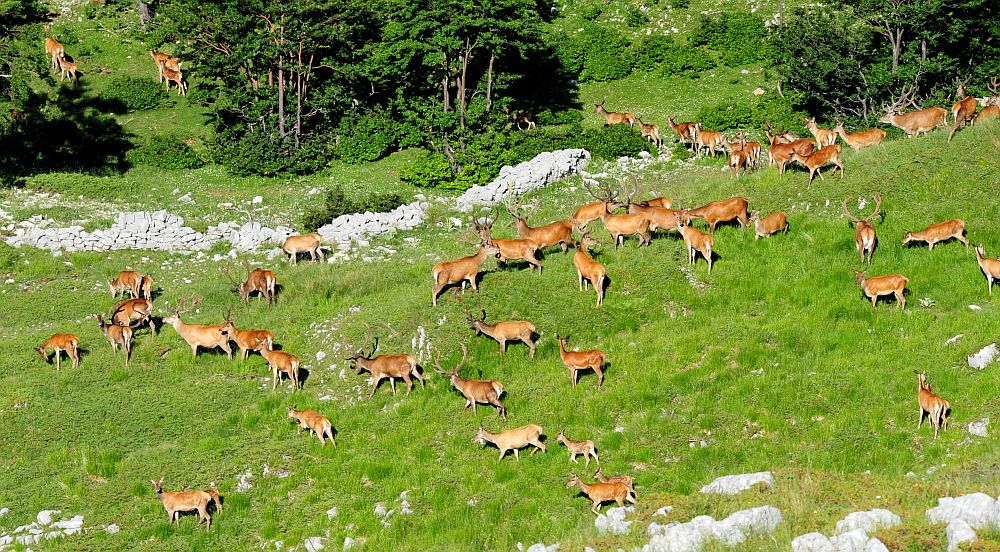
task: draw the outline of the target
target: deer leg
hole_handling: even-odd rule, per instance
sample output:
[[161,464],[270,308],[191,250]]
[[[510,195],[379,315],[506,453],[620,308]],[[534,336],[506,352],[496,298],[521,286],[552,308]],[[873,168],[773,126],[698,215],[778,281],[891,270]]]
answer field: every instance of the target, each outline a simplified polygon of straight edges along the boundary
[[61,367],[61,350],[59,349],[54,349],[54,354],[56,361],[57,371],[59,371]]
[[519,462],[519,449],[515,448],[513,450],[515,455],[515,459]]
[[478,289],[476,281],[476,275],[474,274],[468,278],[471,287],[473,291],[478,291]]
[[503,354],[506,350],[506,340],[504,339],[499,339],[500,352]]
[[987,277],[988,281],[988,285],[989,295],[992,295],[992,289],[993,279],[992,275],[987,274]]
[[197,355],[198,344],[193,344],[192,346],[191,344],[192,356],[194,357],[198,356]]
[[534,357],[536,345],[531,339],[529,335],[521,340],[529,347],[529,359]]
[[589,467],[589,463],[590,457],[589,453],[584,452],[585,464],[585,465],[588,469]]
[[706,258],[707,261],[709,266],[709,273],[711,273],[713,266],[713,262],[711,250],[709,249],[706,255],[703,253]]
[[924,412],[925,412],[922,407],[919,409],[918,424],[917,429],[919,430],[922,424],[922,423],[924,416]]
[[573,388],[575,388],[577,380],[577,372],[574,368],[570,368],[571,378],[571,383]]
[[391,389],[393,393],[394,397],[396,395],[395,384],[395,378],[391,376],[388,378],[390,382]]
[[600,500],[596,499],[592,499],[593,502],[592,511],[594,514],[599,515]]
[[407,386],[407,395],[409,395],[412,389],[413,385],[412,380],[409,374],[404,373],[402,377]]
[[599,459],[598,455],[594,449],[591,449],[590,454],[594,457],[595,461],[599,464]]
[[602,367],[596,364],[593,368],[598,377],[598,389],[600,389],[602,385],[604,377]]
[[578,269],[578,287],[580,292],[584,291],[583,283],[584,279],[582,274]]
[[900,303],[900,308],[902,311],[905,307],[906,301],[903,291],[899,291],[894,293],[898,302]]
[[227,340],[227,342],[223,342],[220,346],[224,352],[226,352],[227,356],[229,360],[232,360],[232,349],[230,345],[229,345]]
[[423,376],[419,373],[421,372],[417,371],[415,367],[411,369],[411,371],[412,375],[417,378],[417,379],[420,383],[422,388],[425,387],[425,382]]
[[75,347],[69,351],[69,355],[72,360],[72,364],[73,368],[78,368],[79,364],[79,355],[78,351]]

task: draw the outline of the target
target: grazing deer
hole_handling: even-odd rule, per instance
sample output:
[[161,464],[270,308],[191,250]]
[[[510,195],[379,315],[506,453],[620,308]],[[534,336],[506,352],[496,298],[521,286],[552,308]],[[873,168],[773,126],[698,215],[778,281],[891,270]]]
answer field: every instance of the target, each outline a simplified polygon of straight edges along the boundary
[[593,285],[597,296],[597,307],[601,306],[603,302],[606,276],[606,270],[601,264],[593,259],[588,253],[590,247],[598,245],[598,242],[586,233],[583,233],[579,242],[576,243],[576,251],[573,259],[573,263],[578,273],[579,291],[586,291],[586,285]]
[[458,375],[458,371],[465,362],[467,355],[467,347],[462,343],[462,358],[458,365],[450,371],[445,371],[441,369],[438,358],[435,358],[435,366],[438,373],[449,377],[451,384],[466,398],[465,410],[471,406],[475,415],[477,403],[489,404],[496,408],[500,417],[506,420],[506,407],[500,402],[500,398],[504,392],[503,386],[500,382],[493,380],[484,380],[464,379]]
[[603,366],[606,362],[606,354],[602,351],[595,349],[580,351],[569,351],[566,347],[570,339],[569,335],[563,337],[556,335],[560,348],[560,355],[563,363],[569,371],[571,376],[571,385],[575,388],[580,370],[593,370],[598,378],[598,388],[599,390],[604,380]]
[[606,212],[611,212],[621,206],[618,200],[618,191],[615,191],[610,184],[604,183],[599,183],[601,192],[596,191],[585,179],[583,186],[591,196],[599,200],[598,202],[584,205],[579,208],[571,218],[571,223],[581,230],[586,227],[589,223],[600,218]]
[[634,477],[630,476],[619,476],[605,477],[599,467],[592,476],[602,483],[621,483],[627,485],[634,496]]
[[577,463],[576,456],[583,455],[585,459],[585,465],[589,467],[589,462],[591,455],[599,465],[599,460],[593,440],[572,440],[566,437],[562,429],[556,439],[567,447],[572,462]]
[[299,411],[289,408],[287,414],[288,418],[298,420],[297,433],[301,433],[301,429],[306,428],[311,434],[315,434],[319,439],[324,448],[326,444],[326,438],[328,437],[332,445],[336,446],[333,429],[333,427],[328,418],[313,410],[308,409]]
[[638,119],[635,120],[639,123],[642,136],[654,144],[658,150],[662,147],[662,139],[660,135],[658,126],[651,124],[647,124]]
[[274,338],[273,334],[269,331],[263,330],[240,330],[236,328],[229,315],[227,315],[225,323],[221,328],[220,331],[226,338],[236,343],[240,351],[240,355],[241,359],[246,360],[251,352],[262,346],[268,350],[273,350]]
[[160,64],[163,77],[165,79],[166,89],[169,94],[169,92],[171,83],[175,83],[177,91],[179,96],[186,96],[188,87],[185,81],[181,70],[170,67],[167,62],[165,62]]
[[756,240],[762,237],[766,237],[777,232],[782,231],[787,234],[789,227],[786,214],[783,212],[775,212],[761,219],[759,210],[755,210],[751,212],[749,220],[754,226]]
[[172,326],[191,348],[192,356],[196,358],[199,346],[206,349],[220,348],[226,353],[228,358],[232,360],[232,350],[229,344],[229,337],[221,332],[225,324],[215,324],[209,325],[184,323],[180,318],[180,314],[192,310],[201,302],[201,298],[191,297],[185,297],[180,300],[178,306],[172,310],[170,315],[164,318],[163,322]]
[[142,297],[141,290],[143,281],[143,277],[139,271],[121,271],[114,280],[108,282],[109,293],[113,299],[120,294],[127,292],[134,298]]
[[952,129],[949,134],[948,142],[950,142],[958,129],[972,122],[974,119],[978,105],[977,99],[973,96],[966,96],[953,105],[951,112],[954,120]]
[[689,225],[689,211],[683,211],[681,216],[677,217],[677,221],[676,226],[683,238],[687,248],[689,264],[695,266],[696,258],[696,252],[700,252],[707,262],[710,274],[713,266],[712,250],[714,246],[714,236]]
[[876,308],[876,303],[879,296],[888,295],[894,295],[900,306],[901,310],[905,309],[906,300],[904,294],[906,286],[909,280],[904,276],[897,274],[892,274],[868,278],[865,275],[865,271],[855,271],[856,277],[856,284],[861,287],[865,295],[871,299],[873,310]]
[[479,251],[475,254],[455,260],[437,263],[432,269],[432,277],[434,281],[432,292],[432,305],[437,307],[437,297],[446,286],[461,282],[463,294],[468,282],[473,290],[478,290],[476,281],[483,262],[488,257],[498,257],[499,249],[491,243],[480,238]]
[[[815,148],[815,144],[812,140],[800,139],[787,133],[776,133],[770,122],[765,121],[766,126],[765,133],[769,141],[769,149],[768,154],[769,162],[769,166],[778,165],[779,176],[784,173],[787,164],[791,162],[793,153],[797,153],[801,156],[811,155]],[[795,141],[790,139],[794,137]]]
[[926,413],[929,423],[934,427],[934,439],[937,438],[939,429],[947,430],[948,420],[948,412],[950,408],[950,403],[934,393],[930,385],[926,383],[926,373],[913,370],[918,377],[918,403],[920,408],[918,422],[918,431],[922,423]]
[[637,499],[633,496],[633,491],[625,484],[618,482],[597,482],[590,484],[585,483],[574,473],[566,484],[567,488],[577,486],[593,503],[592,512],[598,515],[600,506],[603,502],[614,501],[621,507],[627,502],[635,504]]
[[866,147],[877,145],[885,138],[886,134],[883,130],[876,128],[854,133],[847,133],[843,123],[839,122],[835,128],[835,130],[843,141],[855,151],[859,150]]
[[478,431],[473,441],[483,445],[487,442],[493,443],[500,451],[498,462],[502,460],[508,451],[513,450],[516,461],[519,461],[519,449],[531,445],[535,447],[530,454],[534,455],[539,449],[544,453],[546,449],[545,445],[540,441],[543,431],[541,426],[531,424],[494,434],[489,432],[480,424]]
[[125,353],[125,366],[128,367],[131,351],[133,335],[133,331],[131,327],[109,322],[106,322],[102,314],[98,313],[95,316],[102,332],[106,337],[112,348],[115,353],[120,345]]
[[534,358],[536,343],[533,337],[536,330],[535,326],[529,322],[523,321],[503,321],[492,324],[485,323],[486,312],[483,308],[481,319],[475,319],[466,309],[465,316],[470,328],[497,341],[500,346],[500,352],[505,354],[507,341],[520,341],[529,347],[529,357]]
[[670,209],[674,206],[672,200],[663,196],[659,196],[646,200],[644,200],[634,204],[642,207],[648,207]]
[[792,160],[801,163],[809,169],[809,179],[807,187],[811,187],[811,183],[817,173],[823,180],[824,178],[821,169],[826,165],[831,164],[840,169],[842,179],[844,176],[844,167],[842,159],[840,157],[841,149],[840,145],[834,144],[820,149],[807,156],[802,156],[795,152],[792,153]]
[[238,281],[233,277],[230,267],[222,267],[221,270],[239,294],[241,301],[248,302],[252,293],[258,293],[258,302],[263,298],[269,305],[274,301],[276,293],[276,277],[273,271],[257,268],[251,268],[250,263],[244,259],[243,264],[247,272],[247,277],[242,283]]
[[933,224],[918,232],[906,232],[902,241],[903,246],[913,242],[922,241],[928,244],[929,250],[933,250],[935,243],[946,241],[953,238],[964,244],[967,250],[970,242],[964,237],[965,227],[965,222],[960,219],[953,219],[943,222]]
[[681,144],[690,143],[692,146],[696,143],[697,131],[696,123],[690,122],[686,122],[676,123],[672,117],[668,117],[668,124],[673,131],[678,135],[679,141]]
[[320,234],[316,233],[292,236],[287,237],[283,244],[282,248],[285,254],[289,255],[289,260],[293,265],[297,263],[297,256],[301,253],[308,253],[312,261],[317,261],[317,256],[320,262],[324,262],[324,254],[321,246],[323,238]]
[[649,220],[649,231],[663,230],[668,231],[676,231],[676,222],[677,216],[680,211],[675,209],[649,206],[634,203],[629,206],[629,212],[634,213],[641,214]]
[[78,65],[74,62],[68,60],[64,57],[59,57],[58,61],[60,72],[60,83],[66,79],[70,79],[71,82],[76,83],[78,79],[77,73],[78,69]]
[[871,259],[876,243],[877,239],[875,230],[871,222],[880,212],[881,200],[880,195],[876,194],[872,196],[876,206],[873,212],[864,219],[860,219],[850,213],[847,207],[847,197],[842,201],[842,207],[845,214],[855,226],[855,236],[856,248],[861,258],[861,262],[865,264],[867,255],[867,264],[871,265]]
[[[374,356],[378,346],[378,338],[374,339],[371,352],[365,355],[364,351],[372,341],[372,335],[370,325],[366,324],[366,334],[364,344],[352,355],[345,358],[345,360],[355,362],[355,368],[358,374],[367,370],[371,375],[372,383],[368,398],[371,399],[375,393],[379,384],[382,379],[388,379],[393,393],[395,396],[395,378],[402,378],[407,386],[407,394],[409,394],[413,387],[411,376],[418,379],[422,387],[426,386],[423,377],[419,372],[416,358],[407,354],[395,354]],[[343,350],[347,351],[351,350],[343,336],[341,343]]]
[[[910,139],[925,133],[936,128],[946,126],[948,111],[940,107],[933,107],[920,110],[915,101],[916,83],[904,90],[892,105],[884,105],[885,114],[879,118],[880,122],[894,126],[904,131]],[[905,105],[911,105],[918,107],[917,111],[902,114],[898,113]]]
[[265,358],[272,372],[272,391],[274,391],[280,381],[282,372],[287,374],[292,383],[293,391],[302,389],[303,384],[300,378],[300,361],[297,356],[291,354],[283,351],[279,351],[269,348],[268,342],[258,340],[256,350]]
[[55,334],[35,349],[39,354],[47,363],[51,364],[48,353],[49,348],[53,350],[57,371],[59,371],[61,366],[61,353],[65,352],[67,356],[72,362],[72,367],[76,369],[79,365],[79,339],[76,335],[70,334]]
[[627,112],[608,112],[604,106],[604,101],[599,104],[595,104],[595,113],[596,113],[604,117],[608,126],[616,124],[627,124],[631,129],[637,120],[635,116]]
[[619,214],[615,214],[606,210],[604,214],[600,217],[607,232],[612,235],[614,242],[616,248],[624,244],[625,236],[634,234],[638,236],[639,240],[639,246],[650,245],[650,235],[649,233],[650,221],[645,215],[637,213]]
[[133,298],[116,303],[112,309],[110,319],[112,323],[124,326],[128,326],[134,329],[144,324],[148,324],[152,334],[156,335],[156,325],[152,317],[153,308],[153,304],[151,300],[144,298]]
[[992,295],[992,285],[995,280],[1000,280],[1000,259],[989,258],[985,256],[985,252],[983,244],[979,244],[975,249],[978,264],[983,272],[986,276],[988,283],[989,294]]
[[179,526],[179,513],[197,510],[200,517],[196,524],[200,525],[202,521],[206,521],[206,530],[210,529],[212,517],[208,511],[209,504],[215,498],[207,492],[198,490],[193,490],[173,492],[162,491],[163,476],[158,480],[150,480],[168,515],[170,522]]
[[507,206],[508,213],[515,219],[513,225],[521,239],[533,241],[541,249],[554,245],[560,245],[563,253],[567,252],[568,246],[573,240],[572,231],[573,225],[566,221],[557,221],[538,227],[530,227],[527,222],[529,214],[520,214],[519,210],[522,206],[517,202],[513,207]]
[[716,131],[704,130],[701,127],[701,123],[695,123],[696,141],[696,156],[700,157],[703,149],[707,148],[711,156],[714,158],[717,149],[725,154],[725,139],[721,133]]
[[51,66],[53,70],[59,70],[60,66],[59,61],[65,57],[65,50],[63,45],[52,37],[46,37],[44,43],[44,48],[45,52],[51,59]]
[[704,219],[708,223],[710,232],[714,234],[716,226],[721,223],[736,220],[741,228],[746,227],[749,223],[747,212],[749,203],[747,199],[742,197],[732,197],[728,199],[709,203],[696,209],[684,210],[687,220],[698,218]]
[[811,118],[806,121],[806,128],[812,133],[816,140],[817,145],[821,148],[835,144],[837,137],[837,132],[830,130],[819,128],[816,122],[815,118]]

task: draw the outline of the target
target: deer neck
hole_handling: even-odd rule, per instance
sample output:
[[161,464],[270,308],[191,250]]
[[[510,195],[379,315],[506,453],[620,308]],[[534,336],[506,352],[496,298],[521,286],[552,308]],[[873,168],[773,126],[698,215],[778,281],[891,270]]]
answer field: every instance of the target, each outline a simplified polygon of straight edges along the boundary
[[577,479],[577,485],[583,492],[589,496],[589,490],[591,486],[587,484],[582,480],[578,478]]
[[835,128],[835,130],[842,139],[846,142],[848,141],[848,136],[847,134],[842,126],[839,126]]
[[481,333],[495,339],[495,324],[491,325],[486,323],[482,321],[476,321],[475,324],[476,329]]

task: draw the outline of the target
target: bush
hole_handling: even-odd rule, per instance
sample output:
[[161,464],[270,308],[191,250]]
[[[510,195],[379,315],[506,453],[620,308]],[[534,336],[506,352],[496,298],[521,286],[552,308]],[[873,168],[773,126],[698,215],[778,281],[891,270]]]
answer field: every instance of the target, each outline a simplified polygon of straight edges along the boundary
[[754,110],[753,124],[763,126],[763,121],[768,120],[778,130],[784,130],[804,136],[810,136],[804,125],[804,120],[808,117],[805,113],[794,108],[792,102],[775,94],[765,94],[759,98]]
[[322,204],[316,207],[308,209],[302,217],[302,225],[307,232],[312,232],[329,223],[336,218],[343,215],[369,211],[374,212],[384,212],[393,210],[404,203],[401,197],[397,193],[379,194],[371,195],[362,200],[348,198],[339,184],[326,191]]
[[671,6],[676,9],[687,9],[690,5],[690,0],[672,0]]
[[576,124],[583,120],[582,111],[575,109],[567,109],[561,110],[543,109],[536,114],[536,121],[538,125],[546,126],[565,125]]
[[649,23],[649,17],[638,8],[634,6],[627,6],[625,9],[624,21],[627,26],[632,27],[641,27]]
[[579,49],[582,53],[582,65],[580,71],[580,81],[608,81],[621,79],[629,75],[632,70],[632,61],[626,53],[630,46],[629,41],[614,31],[595,25],[587,25],[584,31],[578,35],[576,39],[579,43]]
[[107,87],[101,94],[102,99],[113,102],[119,102],[125,110],[130,112],[154,109],[160,106],[167,96],[163,86],[149,78],[142,78],[127,76],[123,77],[119,76],[111,79]]
[[719,131],[755,129],[763,129],[765,120],[769,120],[776,129],[789,131],[802,135],[809,135],[804,126],[805,114],[795,110],[789,100],[775,95],[765,95],[753,102],[730,99],[715,105],[702,107],[697,114],[697,119],[703,122],[703,128]]
[[586,148],[593,156],[607,160],[613,160],[623,156],[634,156],[643,151],[653,152],[651,144],[641,136],[638,127],[630,129],[627,125],[619,124],[596,129],[584,131],[578,138],[576,147]]
[[401,169],[398,176],[402,182],[418,187],[429,188],[447,187],[447,184],[454,181],[454,175],[449,161],[443,154],[435,152],[429,152],[419,157],[410,165]]
[[748,102],[743,102],[733,99],[728,99],[720,103],[712,105],[703,105],[697,113],[696,120],[701,121],[703,129],[723,132],[735,129],[744,129],[751,126],[753,119],[753,105]]
[[351,112],[343,117],[338,127],[339,141],[333,152],[335,156],[350,164],[360,164],[377,160],[386,155],[392,148],[398,144],[399,136],[397,130],[399,126],[393,122],[387,114],[374,112],[367,113]]
[[586,6],[581,9],[580,14],[581,17],[589,21],[594,21],[600,17],[603,13],[603,6],[599,4],[591,4],[593,5]]
[[191,169],[201,167],[204,163],[191,146],[177,136],[169,135],[155,135],[137,146],[126,154],[126,160],[133,165],[142,165],[167,169]]
[[736,11],[723,13],[716,18],[709,16],[702,16],[700,25],[690,36],[691,44],[696,46],[705,45],[719,53],[724,64],[733,67],[763,62],[768,59],[767,32],[763,19],[748,12]]
[[633,60],[633,64],[636,69],[646,71],[650,71],[674,55],[678,46],[672,37],[666,35],[654,34],[645,37],[633,46],[630,54]]
[[264,132],[247,132],[241,128],[231,128],[217,134],[216,142],[213,148],[213,158],[231,173],[238,176],[247,176],[251,175],[272,176],[285,173],[304,174],[315,172],[325,167],[330,157],[327,137],[322,135],[312,137],[304,141],[298,149],[291,141],[283,141]]
[[707,70],[711,69],[717,65],[715,56],[704,48],[686,47],[677,44],[662,64],[660,71],[663,76],[682,76],[692,78]]
[[516,162],[521,162],[532,158],[543,152],[569,148],[579,147],[578,136],[582,134],[582,128],[579,124],[575,124],[563,129],[539,128],[517,134],[517,142],[511,149]]

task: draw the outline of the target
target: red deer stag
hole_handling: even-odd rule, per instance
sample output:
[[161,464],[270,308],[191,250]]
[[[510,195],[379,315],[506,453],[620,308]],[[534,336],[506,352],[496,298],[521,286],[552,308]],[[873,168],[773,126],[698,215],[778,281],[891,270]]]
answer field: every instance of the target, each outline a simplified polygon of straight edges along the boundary
[[876,194],[872,196],[876,206],[873,212],[863,219],[859,219],[848,211],[847,204],[847,197],[842,201],[842,207],[845,214],[855,226],[855,236],[856,248],[861,258],[861,262],[870,265],[873,252],[875,248],[877,239],[876,233],[871,221],[878,216],[880,212],[881,200],[880,195]]
[[233,275],[232,270],[228,267],[222,267],[221,270],[239,294],[240,298],[242,302],[249,302],[250,296],[254,293],[258,293],[258,301],[264,299],[270,305],[275,300],[276,294],[276,277],[274,271],[257,268],[251,268],[250,263],[244,259],[243,265],[247,272],[246,278],[243,282],[239,282]]
[[485,323],[486,312],[483,308],[481,318],[476,319],[465,309],[466,323],[479,334],[483,334],[495,340],[499,343],[501,353],[506,353],[507,341],[520,341],[529,347],[529,357],[533,359],[536,348],[536,343],[534,339],[536,328],[532,323],[524,321],[501,321],[491,324]]
[[[371,374],[372,383],[368,398],[371,399],[375,393],[381,380],[388,379],[393,393],[395,396],[395,378],[401,378],[407,384],[407,395],[413,389],[413,383],[410,376],[416,377],[423,388],[425,384],[423,377],[419,371],[416,358],[407,354],[395,354],[374,356],[378,347],[378,338],[374,339],[371,352],[366,355],[364,351],[373,340],[370,325],[366,324],[366,332],[364,344],[344,360],[355,362],[355,368],[358,374],[367,371]],[[346,341],[342,338],[342,350],[347,351],[351,350]]]
[[449,377],[451,384],[466,398],[465,410],[471,406],[475,415],[477,403],[488,404],[496,408],[500,417],[506,420],[506,408],[499,400],[504,391],[503,386],[500,382],[493,380],[483,380],[465,379],[458,375],[459,370],[466,360],[467,354],[467,347],[462,343],[462,358],[458,365],[450,371],[445,371],[441,369],[438,358],[435,358],[435,366],[438,373]]

